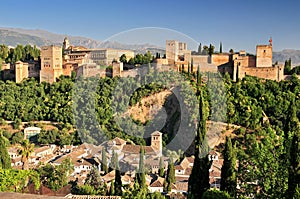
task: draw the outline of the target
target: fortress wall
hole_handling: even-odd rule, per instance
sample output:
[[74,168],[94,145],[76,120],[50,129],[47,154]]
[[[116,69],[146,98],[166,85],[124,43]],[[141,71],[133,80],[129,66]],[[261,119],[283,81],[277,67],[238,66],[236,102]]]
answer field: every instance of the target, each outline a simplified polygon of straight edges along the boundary
[[242,79],[243,78],[247,75],[254,76],[261,78],[273,80],[279,81],[283,80],[284,76],[283,73],[283,69],[284,68],[276,66],[278,67],[266,67],[262,68],[252,67],[238,67],[238,78]]
[[215,54],[211,55],[211,63],[216,65],[217,66],[225,64],[229,62],[230,60],[230,55],[228,54]]

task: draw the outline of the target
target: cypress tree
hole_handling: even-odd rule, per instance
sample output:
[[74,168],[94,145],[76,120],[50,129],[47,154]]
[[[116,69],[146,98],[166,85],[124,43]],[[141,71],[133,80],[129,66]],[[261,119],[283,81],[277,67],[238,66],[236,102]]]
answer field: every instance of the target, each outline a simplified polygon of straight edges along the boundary
[[220,42],[220,51],[219,49],[220,53],[224,52],[222,50],[222,42]]
[[290,166],[288,170],[289,175],[288,179],[288,183],[287,198],[296,198],[299,193],[300,181],[300,124],[298,123],[292,139],[290,151]]
[[113,171],[112,170],[116,169],[116,165],[117,167],[116,163],[118,162],[118,158],[116,153],[115,153],[113,149],[112,154],[112,155],[109,167],[110,167],[109,171]]
[[293,99],[290,103],[288,114],[284,128],[285,135],[284,140],[284,145],[286,153],[285,157],[287,162],[289,161],[290,157],[290,153],[292,138],[295,131],[296,133],[298,124],[299,121],[297,117],[296,105],[295,104],[295,99]]
[[198,54],[201,54],[202,52],[202,44],[200,43],[198,47]]
[[139,167],[139,169],[137,175],[137,180],[141,188],[147,187],[146,186],[145,170],[144,167],[144,150],[141,146],[140,151]]
[[116,196],[122,196],[122,185],[121,174],[119,166],[118,157],[117,153],[115,153],[116,161],[116,163],[115,178],[114,190],[115,190],[114,192]]
[[223,149],[223,154],[224,162],[221,171],[221,185],[220,190],[228,192],[232,197],[235,197],[236,195],[237,180],[236,169],[236,154],[235,150],[232,145],[231,139],[228,137],[226,137],[226,141],[224,151]]
[[201,78],[200,65],[198,65],[197,72],[197,83],[199,87],[201,84]]
[[115,183],[113,179],[111,182],[110,191],[109,195],[112,196],[116,195],[115,194]]
[[167,189],[165,189],[169,192],[170,192],[172,188],[172,184],[175,183],[175,170],[173,160],[174,159],[170,158],[168,166],[167,175],[166,179]]
[[193,73],[193,57],[191,60],[191,73]]
[[8,141],[3,135],[1,131],[0,132],[0,169],[10,169],[11,167],[11,160],[9,155],[8,152],[7,148],[6,148]]
[[181,68],[181,72],[184,73],[184,64],[182,64]]
[[289,67],[292,67],[292,63],[291,58],[289,58],[288,63]]
[[108,173],[107,158],[105,149],[103,147],[102,152],[102,157],[101,166],[101,170],[104,171],[104,174]]
[[164,172],[165,174],[164,169],[164,164],[163,159],[164,158],[160,157],[159,168],[158,172],[160,177],[164,177]]
[[188,183],[188,198],[191,199],[196,199],[201,198],[204,192],[210,188],[209,179],[209,171],[211,164],[211,162],[208,157],[209,148],[206,137],[206,120],[204,114],[204,102],[201,88],[200,90],[199,109],[199,121],[195,139],[195,157],[194,164]]
[[188,76],[190,76],[190,63],[188,63]]

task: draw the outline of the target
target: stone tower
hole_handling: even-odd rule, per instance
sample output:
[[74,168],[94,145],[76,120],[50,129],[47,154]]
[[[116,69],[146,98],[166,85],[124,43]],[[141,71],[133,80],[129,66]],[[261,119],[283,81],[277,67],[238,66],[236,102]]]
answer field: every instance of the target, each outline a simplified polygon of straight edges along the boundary
[[155,152],[161,156],[162,154],[162,133],[158,131],[156,131],[152,133],[151,136],[151,146],[154,150]]
[[67,37],[65,37],[64,40],[63,45],[63,49],[66,50],[68,49],[70,45],[69,41]]
[[15,64],[15,77],[16,83],[18,83],[22,81],[24,79],[29,77],[28,70],[28,63],[24,63],[20,61],[17,61]]
[[41,47],[41,63],[40,78],[40,82],[44,81],[50,83],[56,82],[56,79],[63,75],[62,64],[62,48],[61,46],[57,46],[51,45],[53,46],[45,46]]
[[269,45],[257,45],[256,48],[256,67],[272,67],[272,38],[271,40],[270,38]]

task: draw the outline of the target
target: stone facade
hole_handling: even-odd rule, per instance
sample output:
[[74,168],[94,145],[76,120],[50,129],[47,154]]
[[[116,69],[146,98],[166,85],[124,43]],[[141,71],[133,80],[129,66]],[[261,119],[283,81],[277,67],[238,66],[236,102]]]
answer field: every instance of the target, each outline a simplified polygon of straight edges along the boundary
[[20,83],[23,79],[25,79],[29,77],[28,70],[28,63],[24,63],[24,62],[19,61],[15,63],[15,79],[16,83]]
[[[193,63],[193,72],[197,71],[199,65],[201,72],[218,72],[224,73],[228,72],[232,76],[234,81],[240,78],[241,79],[247,75],[254,76],[261,78],[274,80],[279,81],[284,80],[284,71],[282,65],[273,65],[272,60],[272,41],[271,39],[269,45],[256,45],[256,56],[252,55],[248,55],[245,51],[241,51],[238,53],[233,54],[229,53],[214,54],[210,55],[205,55],[191,54],[191,51],[187,50],[187,46],[186,43],[181,42],[173,40],[166,40],[166,60],[169,66],[172,65],[176,66],[178,71],[184,70],[187,71],[190,64]],[[164,63],[161,59],[159,62]]]
[[118,61],[121,56],[121,55],[125,54],[127,59],[127,62],[130,58],[134,58],[134,52],[130,50],[126,50],[114,49],[106,48],[108,49],[91,49],[90,53],[89,54],[89,60],[90,60],[94,63],[98,64],[102,66],[108,66],[112,65],[113,62]]
[[256,48],[256,67],[268,67],[272,66],[272,46],[271,44],[269,45],[257,45]]
[[53,46],[45,46],[41,47],[41,63],[40,78],[40,82],[44,82],[45,81],[51,83],[56,82],[57,78],[59,78],[62,74],[63,76],[62,59],[62,48],[61,46],[57,46],[51,45]]

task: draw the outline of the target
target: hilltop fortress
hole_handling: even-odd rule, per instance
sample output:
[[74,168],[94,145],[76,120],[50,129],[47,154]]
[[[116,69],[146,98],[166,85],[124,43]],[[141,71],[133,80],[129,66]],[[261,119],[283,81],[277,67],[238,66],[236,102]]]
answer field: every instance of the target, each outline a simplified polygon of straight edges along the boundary
[[174,66],[178,71],[182,70],[188,71],[188,67],[190,67],[190,71],[193,72],[197,71],[199,65],[201,72],[217,72],[224,73],[228,72],[232,77],[234,81],[244,78],[246,75],[259,77],[260,78],[269,79],[279,81],[284,80],[284,65],[273,64],[272,59],[272,40],[271,38],[268,45],[256,45],[256,56],[247,54],[244,50],[237,53],[219,53],[208,55],[192,54],[190,50],[187,50],[187,44],[185,43],[173,40],[166,40],[166,59],[157,59],[156,62],[160,65],[165,65]]
[[[14,64],[2,64],[3,74],[14,74],[14,78],[16,82],[20,82],[24,79],[33,77],[37,78],[42,82],[54,83],[61,75],[70,76],[74,73],[78,76],[88,77],[93,76],[106,77],[122,76],[120,77],[134,76],[140,73],[144,73],[142,65],[130,70],[123,70],[123,63],[119,61],[121,55],[126,54],[127,61],[135,56],[133,51],[129,50],[112,49],[108,48],[104,49],[89,49],[82,46],[71,46],[67,38],[65,38],[62,46],[45,46],[41,47],[40,60],[28,63],[19,61]],[[285,79],[283,65],[273,64],[272,57],[272,39],[269,40],[269,45],[256,45],[256,55],[252,55],[248,54],[244,51],[227,53],[216,53],[209,55],[204,55],[199,53],[195,53],[188,49],[186,43],[174,40],[166,40],[166,52],[164,58],[155,58],[152,64],[159,70],[171,70],[196,72],[198,68],[203,72],[212,72],[229,73],[234,81],[244,78],[247,75],[271,80],[280,81]]]

